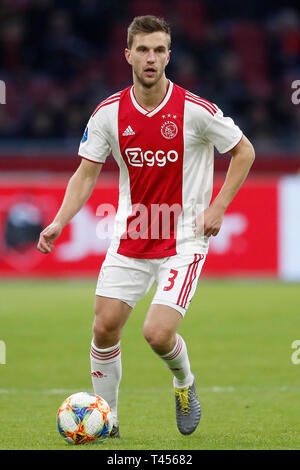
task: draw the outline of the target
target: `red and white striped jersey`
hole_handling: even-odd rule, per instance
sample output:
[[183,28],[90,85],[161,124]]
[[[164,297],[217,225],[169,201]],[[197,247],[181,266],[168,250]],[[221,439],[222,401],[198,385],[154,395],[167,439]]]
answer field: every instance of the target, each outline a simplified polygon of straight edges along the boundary
[[242,132],[232,119],[224,116],[221,110],[214,104],[193,94],[169,81],[168,90],[162,102],[150,112],[143,108],[136,100],[133,86],[111,96],[99,104],[90,118],[79,148],[79,156],[97,163],[104,163],[111,151],[119,167],[119,203],[110,250],[134,258],[160,258],[179,254],[208,253],[208,237],[194,235],[195,217],[210,204],[213,185],[214,145],[220,153],[226,153],[236,146],[242,137]]

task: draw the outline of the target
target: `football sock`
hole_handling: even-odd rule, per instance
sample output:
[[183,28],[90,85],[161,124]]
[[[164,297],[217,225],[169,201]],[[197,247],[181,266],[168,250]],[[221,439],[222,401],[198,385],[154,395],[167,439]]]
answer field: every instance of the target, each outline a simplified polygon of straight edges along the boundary
[[92,341],[90,353],[91,365],[91,374],[94,393],[105,399],[112,409],[113,421],[115,425],[118,420],[117,416],[118,392],[122,374],[122,368],[121,357],[120,342],[114,346],[104,349],[97,348]]
[[168,354],[164,355],[160,355],[161,359],[163,360],[174,376],[174,388],[184,388],[193,384],[194,378],[193,374],[191,372],[187,349],[186,345],[182,337],[177,333],[177,339],[176,343],[174,347]]

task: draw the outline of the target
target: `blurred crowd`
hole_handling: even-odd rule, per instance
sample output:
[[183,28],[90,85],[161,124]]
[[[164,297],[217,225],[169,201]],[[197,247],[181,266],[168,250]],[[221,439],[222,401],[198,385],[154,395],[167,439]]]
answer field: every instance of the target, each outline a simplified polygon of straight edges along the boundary
[[162,16],[170,23],[172,30],[171,61],[167,69],[167,76],[179,85],[218,104],[226,115],[232,116],[260,151],[300,152],[300,106],[292,103],[292,82],[300,78],[300,16],[296,2],[278,2],[214,0],[130,0],[126,1],[114,0],[3,0],[0,12],[0,79],[6,83],[6,105],[0,105],[0,136],[2,145],[29,139],[79,142],[89,116],[101,100],[131,84],[131,70],[124,57],[128,26],[134,16],[148,14]]

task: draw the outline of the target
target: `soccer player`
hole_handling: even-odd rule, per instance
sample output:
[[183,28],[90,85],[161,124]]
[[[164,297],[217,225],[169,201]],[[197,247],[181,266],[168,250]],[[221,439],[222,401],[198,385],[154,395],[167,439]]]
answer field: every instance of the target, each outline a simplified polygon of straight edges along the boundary
[[[94,111],[85,130],[79,149],[80,165],[68,183],[63,202],[53,222],[41,232],[38,247],[42,253],[50,253],[54,247],[54,242],[71,219],[83,206],[91,194],[105,160],[111,151],[119,167],[119,201],[112,240],[99,274],[95,299],[95,314],[90,355],[92,379],[94,392],[106,399],[112,409],[114,420],[112,437],[120,437],[117,411],[118,391],[122,373],[121,358],[121,342],[122,330],[136,302],[144,296],[156,280],[157,288],[144,323],[143,334],[150,346],[166,365],[173,377],[177,426],[181,433],[187,435],[195,430],[201,418],[201,409],[185,340],[176,332],[191,302],[208,251],[209,237],[218,235],[225,211],[244,181],[254,160],[254,151],[251,144],[231,118],[225,117],[217,105],[186,90],[168,80],[164,72],[170,59],[171,30],[163,19],[148,15],[134,18],[128,29],[128,46],[125,50],[125,56],[133,71],[133,85],[101,101]],[[231,153],[231,159],[223,186],[212,202],[214,145],[220,153]]]

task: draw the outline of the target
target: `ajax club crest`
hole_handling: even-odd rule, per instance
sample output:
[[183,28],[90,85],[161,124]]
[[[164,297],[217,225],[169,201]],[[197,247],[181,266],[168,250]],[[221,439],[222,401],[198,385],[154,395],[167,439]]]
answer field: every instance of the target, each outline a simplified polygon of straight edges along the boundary
[[175,138],[178,132],[178,128],[176,124],[172,121],[168,120],[163,123],[161,127],[161,133],[163,137],[169,140]]

